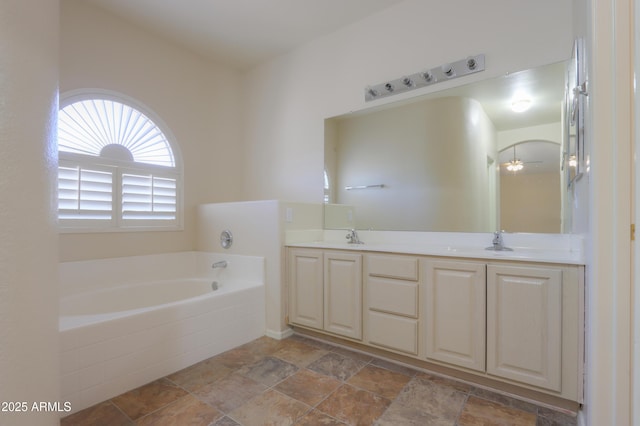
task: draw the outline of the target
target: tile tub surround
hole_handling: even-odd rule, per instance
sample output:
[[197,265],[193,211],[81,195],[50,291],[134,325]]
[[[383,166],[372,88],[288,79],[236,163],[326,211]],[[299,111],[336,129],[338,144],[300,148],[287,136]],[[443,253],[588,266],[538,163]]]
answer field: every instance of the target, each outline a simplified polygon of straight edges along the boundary
[[[264,258],[193,252],[170,255],[166,254],[94,261],[72,262],[64,264],[61,275],[69,279],[61,284],[65,293],[81,292],[84,281],[88,292],[94,291],[96,280],[105,287],[133,281],[153,281],[159,274],[167,272],[165,279],[196,276],[214,278],[230,284],[224,290],[207,295],[134,311],[96,315],[81,315],[60,318],[61,366],[61,397],[71,403],[74,412],[154,380],[264,335],[265,331],[265,296],[264,285],[259,278],[264,276]],[[211,263],[225,259],[230,265],[223,271],[211,271]],[[232,285],[243,281],[252,285],[231,289]],[[252,270],[257,276],[248,275]],[[94,280],[91,274],[91,270],[96,276]]]
[[477,425],[532,425],[565,426],[576,425],[576,416],[539,406],[444,377],[430,374],[306,337],[296,335],[279,341],[266,337],[262,337],[64,418],[61,426],[106,425],[228,425],[261,426],[267,424],[290,425],[377,425],[381,426],[420,425],[466,426]]

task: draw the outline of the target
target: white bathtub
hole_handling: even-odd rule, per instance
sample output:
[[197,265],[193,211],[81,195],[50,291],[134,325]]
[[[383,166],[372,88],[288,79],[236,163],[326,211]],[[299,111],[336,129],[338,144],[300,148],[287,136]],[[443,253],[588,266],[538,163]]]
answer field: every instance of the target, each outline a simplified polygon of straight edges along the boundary
[[[71,402],[74,412],[112,397],[264,335],[265,329],[264,258],[199,252],[177,253],[60,263],[60,319],[62,400]],[[213,270],[210,265],[222,259],[228,262],[227,268]],[[218,290],[211,289],[214,280]]]

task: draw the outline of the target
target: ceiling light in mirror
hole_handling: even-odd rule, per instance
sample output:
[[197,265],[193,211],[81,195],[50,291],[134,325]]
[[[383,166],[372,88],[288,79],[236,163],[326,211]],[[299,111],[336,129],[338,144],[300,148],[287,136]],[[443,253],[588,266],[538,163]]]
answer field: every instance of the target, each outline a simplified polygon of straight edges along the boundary
[[515,172],[522,170],[524,167],[522,161],[518,160],[512,160],[506,167],[508,171]]
[[517,98],[512,101],[511,108],[514,112],[519,113],[521,113],[527,111],[531,106],[531,101],[529,98],[525,98],[521,97],[523,98]]

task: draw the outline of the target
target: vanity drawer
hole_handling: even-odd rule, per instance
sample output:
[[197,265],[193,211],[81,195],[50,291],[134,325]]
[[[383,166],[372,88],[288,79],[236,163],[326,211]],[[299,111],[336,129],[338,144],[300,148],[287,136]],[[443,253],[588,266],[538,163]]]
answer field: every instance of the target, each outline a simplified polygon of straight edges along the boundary
[[418,281],[418,258],[410,256],[378,255],[373,255],[371,254],[367,256],[367,270],[369,276],[375,276],[392,278],[415,281]]
[[418,286],[417,282],[405,281],[374,277],[367,277],[367,300],[369,309],[417,318],[418,314]]
[[418,351],[418,320],[406,318],[379,312],[368,311],[368,343],[406,353],[412,355],[417,355]]

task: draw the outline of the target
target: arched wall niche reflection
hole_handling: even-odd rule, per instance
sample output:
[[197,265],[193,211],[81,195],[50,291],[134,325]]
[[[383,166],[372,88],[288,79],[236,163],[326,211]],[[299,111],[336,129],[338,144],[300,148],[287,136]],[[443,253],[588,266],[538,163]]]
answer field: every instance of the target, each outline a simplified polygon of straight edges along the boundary
[[498,154],[500,171],[499,184],[500,228],[508,232],[560,233],[562,229],[562,190],[563,186],[560,166],[561,162],[561,144],[555,141],[547,140],[527,140],[519,141],[501,149]]

